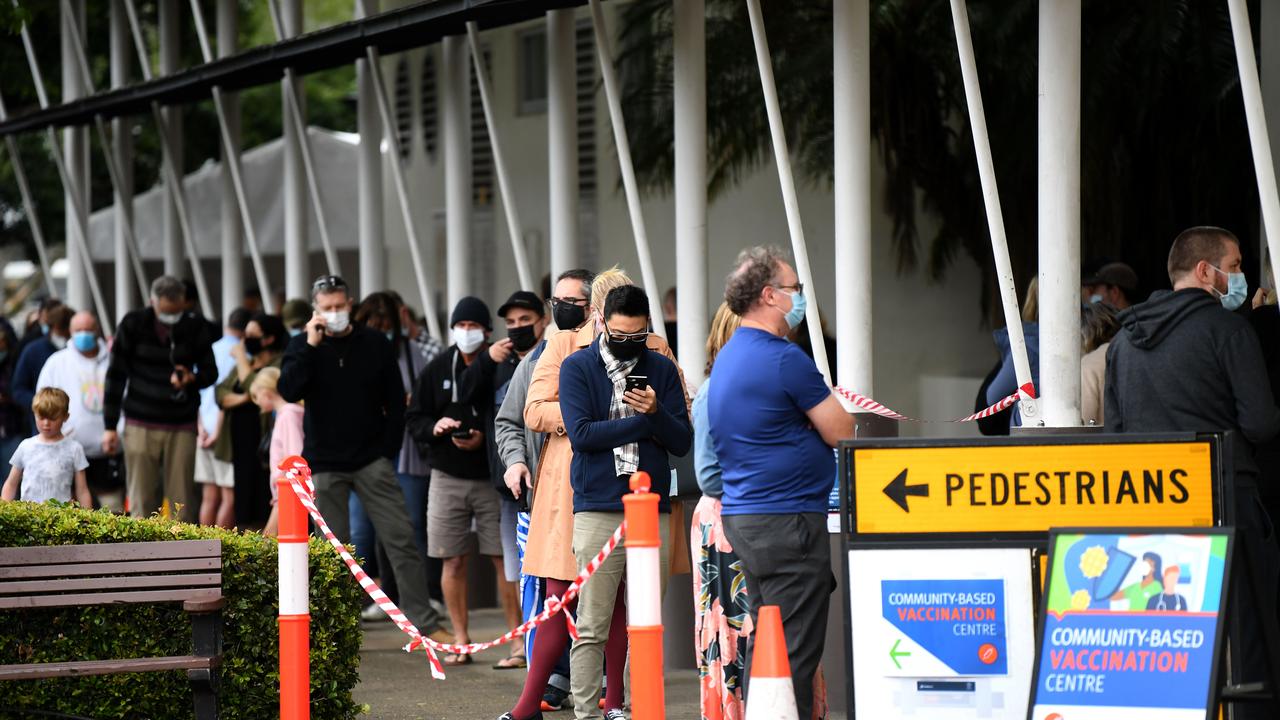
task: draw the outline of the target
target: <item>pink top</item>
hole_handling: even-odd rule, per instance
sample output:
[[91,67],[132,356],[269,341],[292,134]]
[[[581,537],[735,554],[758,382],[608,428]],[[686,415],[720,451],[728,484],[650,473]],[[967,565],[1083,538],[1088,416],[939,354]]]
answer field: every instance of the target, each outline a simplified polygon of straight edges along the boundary
[[276,481],[284,474],[279,468],[280,463],[291,455],[302,455],[304,436],[303,425],[304,407],[295,403],[285,403],[276,410],[270,445],[269,459],[270,467],[270,483],[273,505],[276,501],[278,492]]

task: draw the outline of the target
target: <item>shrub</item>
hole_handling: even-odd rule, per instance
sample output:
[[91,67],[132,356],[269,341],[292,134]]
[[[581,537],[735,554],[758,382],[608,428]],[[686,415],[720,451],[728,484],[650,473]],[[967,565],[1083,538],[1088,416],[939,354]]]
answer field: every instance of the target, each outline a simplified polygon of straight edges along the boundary
[[[191,525],[159,518],[133,519],[51,503],[0,502],[0,547],[201,539],[217,539],[222,542],[223,624],[224,651],[218,716],[227,720],[260,720],[278,715],[277,541],[259,535]],[[178,602],[158,605],[132,605],[0,611],[0,663],[104,659],[191,654],[191,623]],[[313,719],[349,720],[358,712],[350,693],[358,678],[359,614],[363,593],[328,544],[313,538],[310,543],[311,655],[311,710]],[[98,718],[191,718],[191,691],[184,671],[28,681],[0,681],[0,707],[50,710]]]

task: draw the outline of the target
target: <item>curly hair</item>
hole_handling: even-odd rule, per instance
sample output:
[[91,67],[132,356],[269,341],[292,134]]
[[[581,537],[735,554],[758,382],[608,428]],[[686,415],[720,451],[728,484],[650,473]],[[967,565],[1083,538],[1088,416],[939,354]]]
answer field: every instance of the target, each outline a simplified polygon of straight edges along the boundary
[[758,246],[745,249],[738,255],[734,265],[734,269],[727,278],[724,298],[731,312],[739,316],[745,315],[760,298],[762,291],[773,283],[781,266],[787,262],[786,257],[778,248],[771,246]]

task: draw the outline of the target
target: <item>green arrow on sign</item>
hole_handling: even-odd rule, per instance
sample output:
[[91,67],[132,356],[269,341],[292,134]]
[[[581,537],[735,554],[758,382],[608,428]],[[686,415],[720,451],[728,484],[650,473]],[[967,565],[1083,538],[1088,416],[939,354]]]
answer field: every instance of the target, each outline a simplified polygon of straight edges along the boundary
[[897,668],[901,671],[902,667],[898,660],[899,657],[909,657],[912,653],[905,651],[898,651],[898,649],[901,639],[897,639],[890,651],[889,656]]

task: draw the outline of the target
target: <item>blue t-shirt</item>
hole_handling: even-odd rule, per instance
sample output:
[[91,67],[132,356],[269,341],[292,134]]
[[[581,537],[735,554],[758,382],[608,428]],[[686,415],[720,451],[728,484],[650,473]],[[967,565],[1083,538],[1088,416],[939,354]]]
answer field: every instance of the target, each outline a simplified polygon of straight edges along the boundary
[[830,397],[832,392],[813,362],[798,346],[764,331],[745,327],[738,329],[716,357],[708,397],[708,417],[715,450],[722,469],[723,515],[762,514],[825,513],[834,470],[831,449],[809,422],[806,412]]

